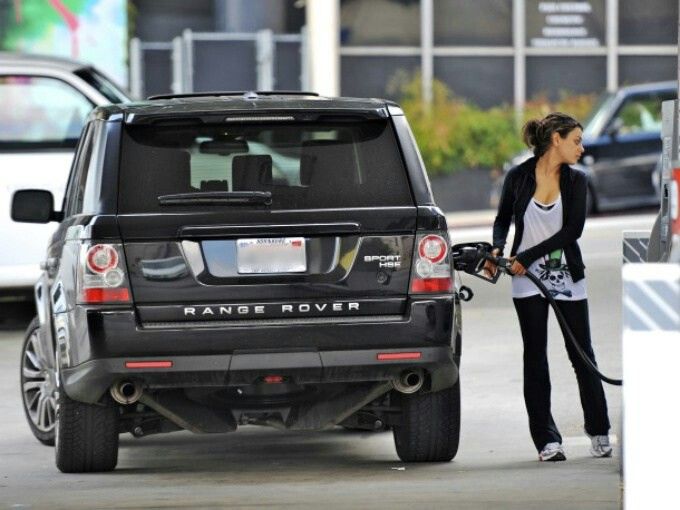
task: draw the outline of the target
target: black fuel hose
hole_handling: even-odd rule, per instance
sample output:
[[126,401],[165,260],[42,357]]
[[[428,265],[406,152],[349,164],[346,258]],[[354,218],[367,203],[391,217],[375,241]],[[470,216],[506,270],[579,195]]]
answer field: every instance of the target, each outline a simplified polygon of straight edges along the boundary
[[[600,372],[596,364],[589,357],[578,343],[565,318],[557,305],[556,301],[537,276],[527,271],[525,274],[541,292],[551,305],[560,324],[579,355],[582,359],[587,369],[603,381],[611,385],[622,386],[623,382],[621,379],[616,379],[610,378]],[[509,275],[513,274],[510,270],[512,263],[509,259],[487,255],[485,258],[495,264]]]

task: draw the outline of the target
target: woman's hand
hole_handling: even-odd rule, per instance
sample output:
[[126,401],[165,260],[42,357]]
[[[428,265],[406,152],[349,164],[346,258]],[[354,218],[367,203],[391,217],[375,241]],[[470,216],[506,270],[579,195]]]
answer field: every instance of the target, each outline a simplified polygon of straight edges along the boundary
[[512,262],[510,269],[513,275],[522,275],[526,274],[526,269],[521,263],[516,260],[516,257],[513,256],[508,259]]
[[[486,260],[483,267],[483,272],[485,277],[492,279],[496,274],[498,270],[497,265],[490,261]],[[496,258],[500,252],[500,249],[496,248],[490,253]]]

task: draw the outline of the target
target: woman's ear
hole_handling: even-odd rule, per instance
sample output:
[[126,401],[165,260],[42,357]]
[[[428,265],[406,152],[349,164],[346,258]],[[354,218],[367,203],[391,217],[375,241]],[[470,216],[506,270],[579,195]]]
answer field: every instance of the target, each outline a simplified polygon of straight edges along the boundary
[[553,131],[551,138],[552,146],[557,147],[559,146],[562,141],[562,137],[560,135],[556,130],[554,133]]

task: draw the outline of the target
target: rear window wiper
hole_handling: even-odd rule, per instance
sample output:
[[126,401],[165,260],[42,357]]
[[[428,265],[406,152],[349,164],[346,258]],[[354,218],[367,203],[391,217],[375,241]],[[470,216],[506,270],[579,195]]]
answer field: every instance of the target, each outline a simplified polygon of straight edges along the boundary
[[159,205],[229,205],[258,204],[271,205],[272,201],[272,194],[268,191],[215,191],[211,192],[190,192],[157,196]]

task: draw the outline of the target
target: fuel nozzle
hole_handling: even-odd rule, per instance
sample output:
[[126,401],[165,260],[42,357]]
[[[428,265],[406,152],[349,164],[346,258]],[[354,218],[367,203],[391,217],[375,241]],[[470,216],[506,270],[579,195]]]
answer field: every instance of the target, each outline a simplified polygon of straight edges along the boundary
[[[451,249],[454,268],[459,271],[467,273],[487,281],[495,284],[500,276],[501,271],[499,270],[491,277],[484,275],[483,269],[487,259],[497,264],[507,259],[496,258],[491,254],[493,246],[487,242],[474,242],[472,243],[463,243],[454,245]],[[506,269],[506,263],[499,269]]]

